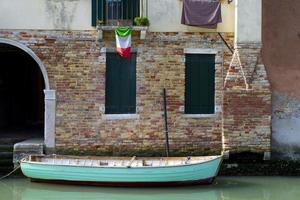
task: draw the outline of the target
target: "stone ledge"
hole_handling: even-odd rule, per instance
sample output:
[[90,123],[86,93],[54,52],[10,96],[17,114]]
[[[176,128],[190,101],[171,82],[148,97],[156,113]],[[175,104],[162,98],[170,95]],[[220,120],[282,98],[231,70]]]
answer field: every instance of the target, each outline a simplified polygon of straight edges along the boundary
[[[103,47],[102,49],[101,47],[100,53],[105,53],[103,54],[108,53],[116,53],[116,51],[117,53],[116,48],[111,48]],[[133,53],[137,53],[141,52],[141,49],[139,48],[131,48],[131,52]]]
[[258,49],[262,48],[262,43],[258,42],[250,42],[248,43],[235,43],[235,48],[238,49],[244,49],[242,48],[247,49],[255,49],[259,48]]
[[[103,31],[109,31],[114,30],[119,26],[114,26],[100,25],[102,26],[97,26],[97,39],[98,41],[102,41],[103,37]],[[135,31],[139,31],[140,33],[140,38],[141,40],[145,40],[148,29],[149,29],[148,26],[132,26],[132,30]]]
[[196,119],[201,118],[210,118],[217,117],[217,113],[213,114],[186,114],[182,115],[185,117],[183,118],[194,118]]
[[139,115],[137,114],[104,114],[103,116],[102,114],[102,119],[105,120],[122,120],[135,119],[139,119]]
[[[120,26],[112,25],[99,25],[101,26],[97,26],[97,30],[114,30]],[[146,31],[148,30],[148,26],[132,26],[132,28],[131,26],[132,30],[137,31]]]
[[184,48],[184,53],[187,54],[218,54],[219,50],[218,52],[218,49],[210,48]]
[[42,138],[33,138],[35,139],[30,139],[17,143],[14,145],[13,156],[13,162],[16,167],[17,164],[20,160],[28,155],[33,154],[43,154],[44,146],[44,142]]
[[224,161],[220,169],[219,176],[299,176],[300,174],[299,161],[288,160],[280,160],[260,161],[256,162],[253,160],[249,159],[248,162],[240,162]]

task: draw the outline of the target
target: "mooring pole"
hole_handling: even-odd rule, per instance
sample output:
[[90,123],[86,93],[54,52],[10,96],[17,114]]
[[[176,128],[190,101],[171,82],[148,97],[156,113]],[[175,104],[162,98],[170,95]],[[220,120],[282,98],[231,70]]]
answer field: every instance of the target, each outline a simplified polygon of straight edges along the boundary
[[164,105],[164,116],[165,132],[164,130],[165,134],[165,144],[166,152],[166,156],[169,157],[169,143],[168,128],[167,113],[167,99],[166,90],[164,87],[163,91]]

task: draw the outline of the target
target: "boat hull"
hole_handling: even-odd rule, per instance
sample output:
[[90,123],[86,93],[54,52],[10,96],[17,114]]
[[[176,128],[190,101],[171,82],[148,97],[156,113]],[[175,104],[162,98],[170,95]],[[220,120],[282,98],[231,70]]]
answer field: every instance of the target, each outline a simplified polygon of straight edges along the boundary
[[31,178],[31,181],[37,183],[48,183],[52,184],[73,185],[86,185],[97,186],[118,187],[163,187],[182,186],[203,185],[208,185],[213,183],[215,179],[215,177],[211,178],[205,179],[202,180],[188,181],[183,181],[163,182],[104,182],[98,181],[100,182],[88,181],[75,181],[57,180],[53,180],[39,179]]
[[24,175],[32,179],[32,181],[39,182],[47,182],[67,184],[95,185],[110,186],[152,187],[167,186],[211,184],[216,176],[218,172],[222,159],[221,156],[206,162],[188,165],[159,167],[134,167],[130,168],[124,167],[96,167],[80,166],[54,165],[41,163],[21,162],[21,169]]

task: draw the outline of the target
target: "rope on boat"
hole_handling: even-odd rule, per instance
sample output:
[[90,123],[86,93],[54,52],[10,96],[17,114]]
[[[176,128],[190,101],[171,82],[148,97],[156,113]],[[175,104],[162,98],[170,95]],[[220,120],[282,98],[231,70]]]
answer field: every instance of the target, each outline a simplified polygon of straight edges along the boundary
[[12,170],[12,171],[5,175],[1,177],[0,176],[0,181],[8,177],[20,168],[20,165],[17,166],[17,167]]

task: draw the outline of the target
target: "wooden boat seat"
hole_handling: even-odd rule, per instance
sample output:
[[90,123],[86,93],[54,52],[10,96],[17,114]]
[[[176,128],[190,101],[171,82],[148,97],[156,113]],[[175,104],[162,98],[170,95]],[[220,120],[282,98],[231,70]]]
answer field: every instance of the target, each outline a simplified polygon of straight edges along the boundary
[[153,161],[150,161],[142,160],[142,166],[146,166],[145,167],[149,166],[153,166]]
[[127,168],[134,167],[158,167],[173,166],[186,165],[205,162],[208,159],[214,158],[212,157],[202,157],[200,158],[196,157],[174,158],[156,158],[152,159],[146,158],[136,158],[138,157],[124,158],[121,159],[117,158],[112,159],[109,157],[98,158],[92,157],[79,158],[77,157],[64,157],[55,155],[51,157],[33,157],[33,162],[43,162],[52,164],[57,165],[71,165],[76,166],[107,167],[129,167]]

